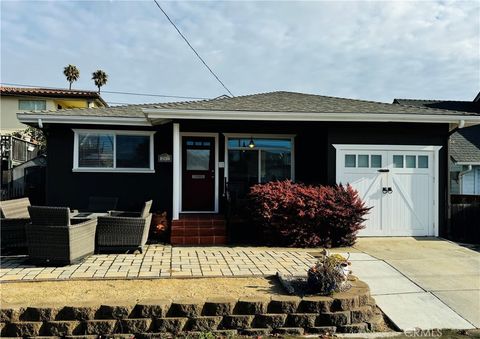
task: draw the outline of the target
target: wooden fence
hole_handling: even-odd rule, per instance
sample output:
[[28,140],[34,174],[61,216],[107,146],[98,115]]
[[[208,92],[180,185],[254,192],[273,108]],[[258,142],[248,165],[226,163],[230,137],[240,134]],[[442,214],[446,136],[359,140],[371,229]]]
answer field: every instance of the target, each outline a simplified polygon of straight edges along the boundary
[[449,238],[454,241],[476,244],[480,244],[480,196],[472,195],[451,195],[451,224]]

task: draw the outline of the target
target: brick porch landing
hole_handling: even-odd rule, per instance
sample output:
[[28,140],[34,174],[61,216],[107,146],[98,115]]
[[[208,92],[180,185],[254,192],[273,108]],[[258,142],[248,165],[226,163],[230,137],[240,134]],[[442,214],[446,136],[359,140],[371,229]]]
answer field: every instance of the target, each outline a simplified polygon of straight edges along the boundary
[[215,214],[181,214],[179,220],[172,220],[171,237],[171,245],[224,245],[227,243],[226,230],[226,222],[223,215]]

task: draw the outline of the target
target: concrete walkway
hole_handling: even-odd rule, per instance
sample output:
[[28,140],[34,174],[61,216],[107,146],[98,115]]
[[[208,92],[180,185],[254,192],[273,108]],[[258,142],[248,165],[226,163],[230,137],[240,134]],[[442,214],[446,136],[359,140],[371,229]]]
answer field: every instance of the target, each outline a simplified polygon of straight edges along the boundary
[[444,328],[459,329],[480,328],[480,253],[447,241],[433,238],[408,238],[361,238],[354,248],[368,255],[361,260],[352,259],[355,272],[360,278],[369,284],[377,303],[400,329],[410,329],[417,327],[424,329],[439,329]]

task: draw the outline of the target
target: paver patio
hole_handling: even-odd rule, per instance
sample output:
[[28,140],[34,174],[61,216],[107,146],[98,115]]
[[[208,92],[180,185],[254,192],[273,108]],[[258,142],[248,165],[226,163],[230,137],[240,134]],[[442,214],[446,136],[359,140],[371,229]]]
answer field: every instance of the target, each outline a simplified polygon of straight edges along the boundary
[[274,249],[234,247],[174,247],[167,245],[148,245],[143,254],[105,254],[93,255],[80,264],[61,267],[38,267],[28,264],[28,256],[1,257],[0,280],[1,282],[77,279],[144,278],[191,277],[265,276],[273,275],[279,272],[286,275],[305,275],[308,267],[315,263],[315,258],[305,251],[290,249]]

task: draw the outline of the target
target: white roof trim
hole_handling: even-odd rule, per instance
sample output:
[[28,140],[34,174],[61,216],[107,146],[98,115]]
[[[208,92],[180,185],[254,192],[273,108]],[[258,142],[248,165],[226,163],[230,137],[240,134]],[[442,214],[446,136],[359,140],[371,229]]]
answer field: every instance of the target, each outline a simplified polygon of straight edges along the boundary
[[182,110],[152,109],[148,108],[143,110],[147,115],[149,119],[190,119],[213,120],[237,120],[290,121],[357,121],[380,122],[409,122],[432,123],[453,123],[458,124],[460,120],[473,124],[480,124],[480,116],[458,115],[425,115],[421,114],[385,113],[321,113],[299,112],[265,112],[243,111],[220,111],[198,110]]
[[123,125],[138,126],[150,126],[161,123],[165,120],[178,119],[207,120],[245,120],[268,121],[329,121],[392,122],[438,123],[446,123],[459,124],[462,119],[466,125],[473,125],[480,124],[480,116],[458,115],[434,115],[391,113],[321,113],[299,112],[264,112],[242,111],[219,111],[197,110],[176,110],[154,109],[142,109],[147,117],[127,117],[78,115],[36,114],[17,113],[18,120],[23,123],[38,123],[38,119],[42,119],[42,123],[75,124]]
[[109,125],[118,125],[141,126],[153,126],[146,118],[140,117],[105,117],[81,115],[72,116],[68,115],[51,115],[37,114],[39,115],[21,113],[17,113],[18,120],[23,123],[37,123],[40,118],[43,124],[51,123],[62,124],[86,124]]

